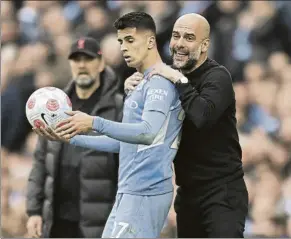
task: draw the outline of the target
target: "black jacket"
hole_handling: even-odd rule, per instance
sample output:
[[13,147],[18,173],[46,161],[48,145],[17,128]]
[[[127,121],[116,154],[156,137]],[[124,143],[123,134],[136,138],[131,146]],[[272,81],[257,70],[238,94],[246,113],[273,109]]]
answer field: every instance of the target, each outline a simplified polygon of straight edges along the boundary
[[[78,149],[74,149],[81,159],[80,174],[80,227],[85,238],[101,237],[104,226],[111,210],[114,202],[117,189],[118,155],[78,147]],[[29,176],[27,194],[27,213],[29,216],[34,215],[42,215],[43,219],[43,237],[49,237],[54,218],[54,200],[55,184],[58,183],[56,179],[59,157],[62,146],[62,143],[49,141],[40,137],[35,153],[35,160],[31,172]],[[122,112],[122,96],[117,93],[118,85],[116,76],[112,70],[107,68],[102,76],[102,83],[103,85],[100,99],[92,110],[91,115],[97,115],[110,120],[121,121]],[[75,83],[71,83],[65,91],[70,96]]]
[[180,94],[180,99],[184,110],[186,114],[182,129],[182,137],[177,155],[174,161],[177,185],[187,188],[209,187],[243,177],[242,163],[241,158],[242,154],[236,127],[236,117],[235,96],[232,84],[231,76],[227,69],[211,59],[207,59],[201,66],[186,76],[189,80],[189,84],[178,84],[177,88]]

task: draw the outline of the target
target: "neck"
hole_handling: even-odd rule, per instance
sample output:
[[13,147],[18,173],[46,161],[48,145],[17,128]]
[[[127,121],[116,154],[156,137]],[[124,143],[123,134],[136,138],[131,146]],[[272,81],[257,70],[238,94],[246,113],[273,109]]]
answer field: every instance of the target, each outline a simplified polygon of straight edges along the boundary
[[196,69],[204,63],[207,59],[207,54],[206,54],[202,56],[201,56],[199,60],[198,59],[197,63],[192,69],[184,71],[182,70],[183,75],[184,74],[187,74],[194,71]]
[[162,60],[157,50],[153,50],[155,51],[150,51],[148,55],[143,61],[140,67],[137,68],[137,71],[141,73],[143,73],[149,68],[156,64],[161,63],[162,63]]
[[79,99],[88,99],[100,86],[100,79],[96,79],[95,83],[89,88],[87,89],[81,88],[76,85],[76,93]]

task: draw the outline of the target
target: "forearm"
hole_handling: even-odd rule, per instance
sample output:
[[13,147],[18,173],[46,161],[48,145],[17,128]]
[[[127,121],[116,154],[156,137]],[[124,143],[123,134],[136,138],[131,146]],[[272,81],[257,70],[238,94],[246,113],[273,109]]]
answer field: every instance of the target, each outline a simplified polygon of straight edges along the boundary
[[211,108],[211,104],[208,105],[207,102],[200,97],[196,89],[195,89],[189,84],[185,84],[187,85],[178,85],[177,88],[180,95],[180,98],[183,110],[184,110],[188,118],[194,123],[197,128],[201,128],[205,123],[207,119],[209,116]]
[[93,123],[93,129],[103,134],[120,141],[128,143],[137,144],[141,144],[150,145],[153,141],[164,122],[167,117],[162,113],[157,111],[155,112],[146,112],[143,116],[143,121],[139,123],[120,123],[107,120],[99,117],[95,117]]
[[92,149],[99,151],[115,153],[119,153],[120,147],[120,143],[119,141],[112,138],[110,138],[106,136],[91,136],[81,135],[77,135],[70,139],[70,144],[73,145],[82,147]]
[[204,81],[199,91],[194,87],[190,84],[180,84],[176,85],[177,89],[179,93],[182,106],[187,116],[194,124],[199,129],[210,126],[215,123],[232,102],[234,98],[232,83],[230,76],[226,72],[221,70],[216,70],[218,71],[211,72]]

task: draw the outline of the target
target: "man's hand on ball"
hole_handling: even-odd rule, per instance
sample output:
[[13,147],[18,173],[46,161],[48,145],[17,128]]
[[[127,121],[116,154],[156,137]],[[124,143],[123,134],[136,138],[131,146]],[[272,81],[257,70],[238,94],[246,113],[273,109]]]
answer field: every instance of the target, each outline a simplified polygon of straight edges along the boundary
[[53,130],[49,128],[44,128],[40,127],[42,128],[33,128],[33,129],[38,135],[46,138],[51,141],[55,141],[68,142],[69,140],[65,138],[60,136]]
[[71,111],[65,113],[71,116],[71,117],[60,122],[57,126],[55,131],[59,136],[64,138],[69,139],[80,133],[85,133],[91,130],[92,130],[93,121],[94,117],[82,112],[78,111]]

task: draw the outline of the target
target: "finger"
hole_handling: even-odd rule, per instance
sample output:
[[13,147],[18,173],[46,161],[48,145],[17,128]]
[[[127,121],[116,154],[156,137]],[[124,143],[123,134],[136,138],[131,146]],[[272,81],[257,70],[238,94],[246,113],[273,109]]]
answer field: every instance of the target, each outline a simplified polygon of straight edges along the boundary
[[132,78],[130,82],[139,82],[144,78],[142,77],[136,77]]
[[40,131],[39,129],[35,128],[33,128],[33,131],[38,135],[42,137],[44,136]]
[[48,128],[47,131],[51,137],[52,136],[54,138],[58,138],[58,135],[50,128]]
[[40,128],[41,133],[46,137],[51,140],[55,140],[54,136],[53,138],[52,136],[49,132],[48,129]]
[[67,134],[72,134],[75,130],[76,132],[76,128],[75,127],[71,127],[57,134],[61,137],[62,137]]
[[135,72],[132,76],[136,76],[141,77],[139,76],[143,77],[143,74],[139,72]]
[[54,138],[55,138],[60,141],[66,141],[66,139],[59,134],[58,134],[54,131],[52,129],[51,134]]
[[71,138],[77,135],[79,132],[77,130],[75,131],[70,134],[70,138]]
[[80,112],[78,111],[65,111],[66,114],[72,116]]
[[141,79],[145,76],[143,74],[137,74],[133,76],[131,77],[133,78]]
[[74,125],[70,122],[72,121],[68,121],[71,123],[67,123],[62,125],[57,128],[56,128],[55,132],[58,133],[59,133],[68,129],[72,127]]
[[134,88],[138,85],[139,85],[140,82],[134,81],[132,82],[125,87],[125,88],[129,89],[128,88],[134,87]]
[[56,129],[64,125],[69,123],[71,121],[72,117],[70,117],[61,121],[56,125]]
[[131,83],[135,86],[136,86],[141,82],[139,81],[134,81]]
[[32,233],[31,226],[29,225],[27,225],[27,232],[30,238],[31,236],[32,238]]
[[65,134],[67,135],[63,135],[62,137],[67,140],[70,140],[72,138],[71,135],[72,134]]
[[36,232],[38,237],[40,237],[42,233],[42,222],[40,221],[37,225]]
[[36,230],[35,226],[33,225],[34,226],[30,225],[28,229],[29,235],[33,238],[37,237]]

